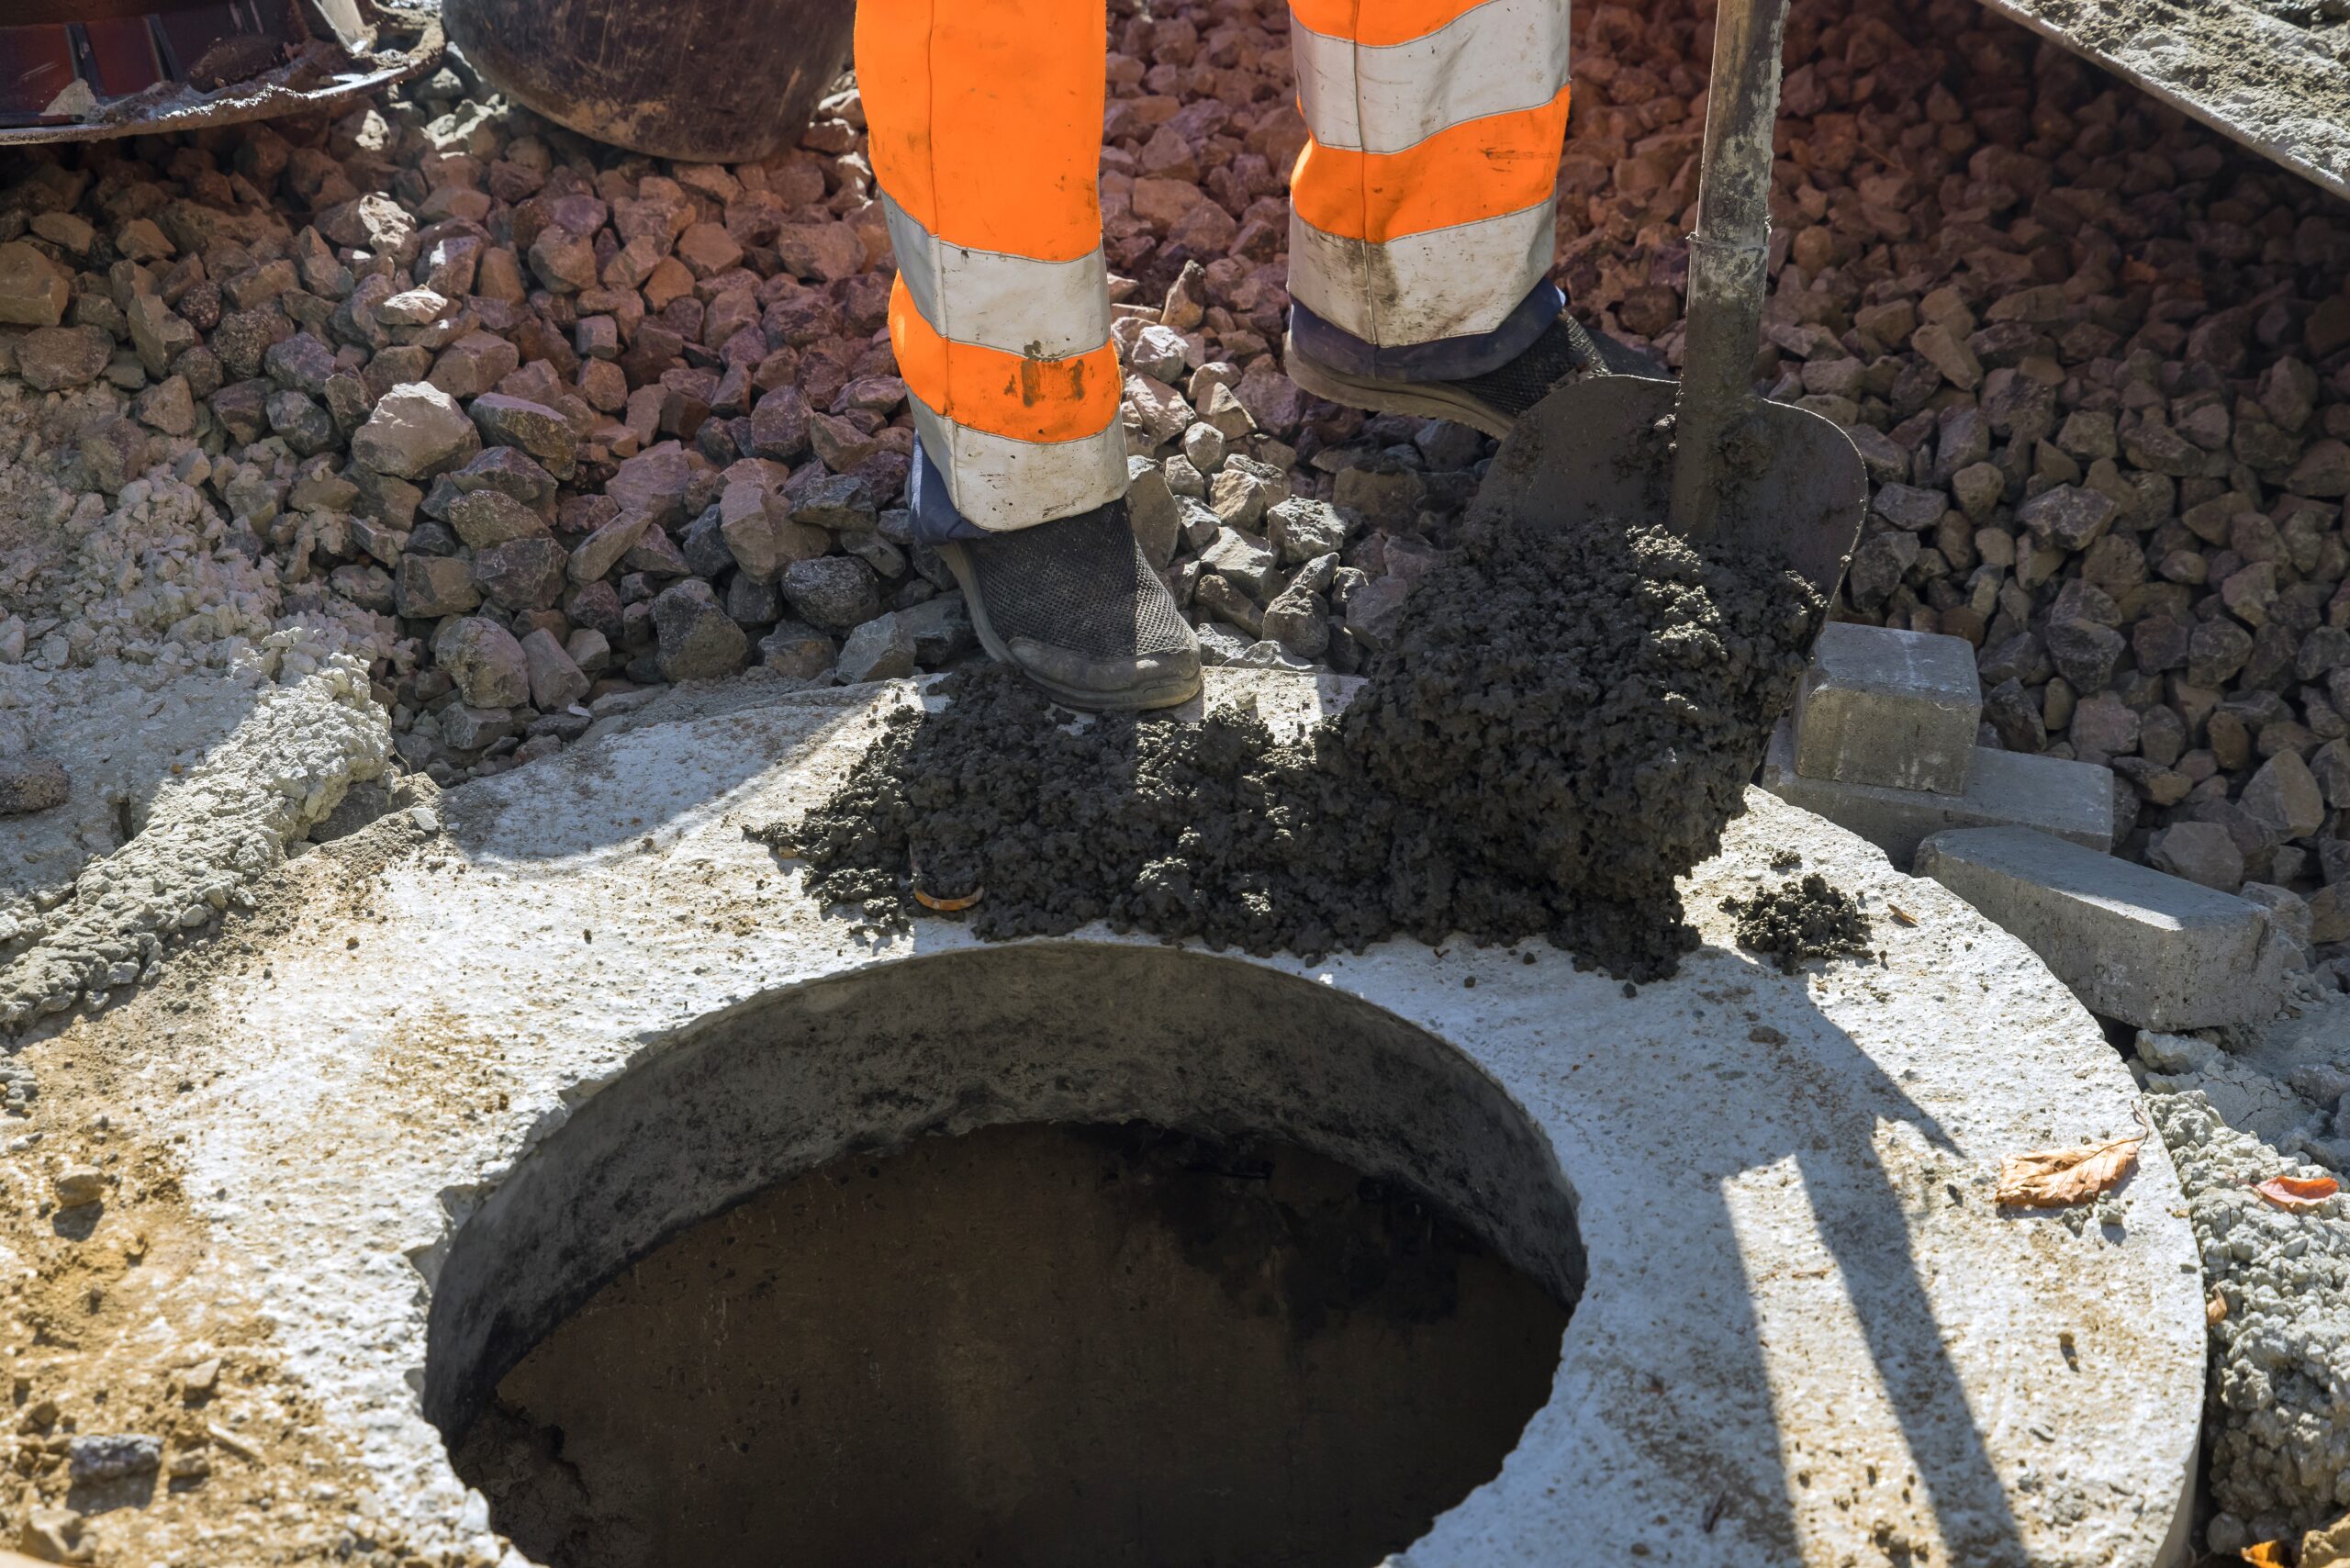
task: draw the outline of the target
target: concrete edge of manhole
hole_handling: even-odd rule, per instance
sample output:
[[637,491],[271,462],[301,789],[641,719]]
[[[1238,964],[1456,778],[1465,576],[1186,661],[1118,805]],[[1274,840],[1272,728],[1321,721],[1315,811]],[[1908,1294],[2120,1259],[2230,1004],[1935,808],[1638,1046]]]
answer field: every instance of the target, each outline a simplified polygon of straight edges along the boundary
[[[1110,1066],[1132,1072],[1139,1043],[1224,1041],[1309,1105],[1334,1051],[1107,1007],[1069,974],[1121,965],[1196,998],[1202,975],[1248,975],[1417,1041],[1536,1129],[1572,1194],[1590,1272],[1551,1394],[1504,1469],[1404,1555],[1410,1563],[1810,1562],[1898,1543],[1942,1562],[2155,1565],[2177,1549],[2199,1417],[2204,1341],[2198,1262],[2168,1159],[2154,1143],[2101,1216],[2000,1215],[1987,1199],[2000,1155],[2133,1129],[2135,1088],[2086,1013],[2030,953],[1941,889],[1900,876],[1862,841],[1758,792],[1685,894],[1706,944],[1673,981],[1626,991],[1555,952],[1391,944],[1318,964],[1215,955],[1089,930],[1061,942],[989,950],[941,922],[878,946],[796,898],[794,876],[742,830],[822,792],[887,704],[915,700],[901,684],[736,711],[621,734],[446,797],[447,833],[383,852],[308,855],[276,878],[277,926],[251,952],[70,1031],[140,1059],[139,1078],[199,1086],[126,1114],[165,1112],[226,1287],[268,1300],[281,1350],[372,1478],[372,1506],[419,1541],[494,1546],[423,1411],[432,1290],[475,1214],[490,1212],[623,1084],[685,1060],[788,1057],[832,999],[942,963],[979,977],[1039,961],[1064,972],[1023,1015],[1079,1035],[1134,1034]],[[1915,925],[1878,920],[1874,957],[1782,976],[1730,946],[1720,899],[1751,889],[1787,850],[1875,909],[1897,899]],[[960,1092],[1000,1065],[938,1039],[894,1043],[911,1081]],[[1306,708],[1344,694],[1217,679]]]

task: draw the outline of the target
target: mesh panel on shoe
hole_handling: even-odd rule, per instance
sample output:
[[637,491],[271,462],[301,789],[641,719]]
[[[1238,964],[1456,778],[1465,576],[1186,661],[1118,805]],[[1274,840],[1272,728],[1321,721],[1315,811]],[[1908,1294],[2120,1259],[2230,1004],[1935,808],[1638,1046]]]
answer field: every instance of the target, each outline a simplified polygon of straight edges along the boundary
[[1562,379],[1596,368],[1605,373],[1601,352],[1587,331],[1571,317],[1563,314],[1554,319],[1525,352],[1494,371],[1451,383],[1514,419],[1534,405]]
[[1190,633],[1169,592],[1150,569],[1133,534],[1123,500],[1081,514],[973,543],[966,547],[991,627],[1006,642],[1018,637],[1096,658],[1177,653],[1188,646]]

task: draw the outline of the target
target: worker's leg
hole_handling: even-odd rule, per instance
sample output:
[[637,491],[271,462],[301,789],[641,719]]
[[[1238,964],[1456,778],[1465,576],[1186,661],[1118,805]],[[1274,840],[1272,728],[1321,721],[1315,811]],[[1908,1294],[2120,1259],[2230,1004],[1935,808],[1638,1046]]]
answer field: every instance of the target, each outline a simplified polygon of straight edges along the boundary
[[1547,275],[1554,252],[1554,191],[1568,110],[1569,0],[1292,0],[1293,59],[1310,140],[1294,170],[1290,265],[1292,376],[1334,400],[1459,418],[1497,431],[1560,375],[1586,366],[1594,346],[1561,313],[1563,299]]
[[915,408],[923,445],[960,515],[978,530],[1014,530],[1084,510],[1122,495],[1126,478],[1097,187],[1104,95],[1103,0],[860,0],[855,52],[875,166],[899,265],[889,322],[899,364]]
[[1096,181],[1105,96],[1104,0],[860,0],[855,50],[875,164],[898,263],[889,326],[920,433],[912,487],[917,534],[936,544],[962,584],[976,628],[989,649],[1066,700],[1095,707],[1146,707],[1183,700],[1198,687],[1197,645],[1169,595],[1135,547],[1122,499],[1128,478],[1118,361],[1113,345]]

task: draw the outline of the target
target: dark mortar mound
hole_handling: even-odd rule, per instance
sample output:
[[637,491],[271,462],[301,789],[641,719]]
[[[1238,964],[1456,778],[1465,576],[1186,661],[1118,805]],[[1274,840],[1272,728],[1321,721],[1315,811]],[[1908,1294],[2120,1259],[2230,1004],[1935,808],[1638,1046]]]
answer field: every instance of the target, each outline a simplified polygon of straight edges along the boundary
[[1782,972],[1793,972],[1803,959],[1865,954],[1872,933],[1871,923],[1848,893],[1829,884],[1818,873],[1762,890],[1749,900],[1725,899],[1721,908],[1737,917],[1734,935],[1740,946],[1772,957]]
[[1714,852],[1799,674],[1822,601],[1801,579],[1646,527],[1506,532],[1477,542],[1416,588],[1398,642],[1376,659],[1351,706],[1291,745],[1277,745],[1254,714],[1219,711],[1199,723],[1118,714],[1077,722],[1006,669],[949,677],[944,712],[898,715],[834,796],[793,827],[759,835],[810,864],[811,894],[888,924],[924,912],[912,896],[911,866],[934,899],[985,894],[966,916],[984,939],[1063,934],[1093,921],[1259,953],[1355,950],[1399,932],[1434,945],[1456,931],[1485,944],[1543,936],[1625,979],[1662,979],[1694,945],[1673,880]]

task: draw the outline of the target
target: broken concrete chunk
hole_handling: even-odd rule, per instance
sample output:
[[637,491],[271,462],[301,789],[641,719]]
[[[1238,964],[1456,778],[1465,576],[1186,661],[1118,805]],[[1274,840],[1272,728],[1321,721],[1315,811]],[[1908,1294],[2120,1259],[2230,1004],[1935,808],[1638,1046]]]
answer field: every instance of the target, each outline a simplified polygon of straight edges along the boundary
[[96,1484],[154,1472],[161,1464],[162,1446],[161,1438],[141,1434],[93,1434],[73,1437],[68,1446],[68,1468],[71,1480],[77,1484]]
[[1919,846],[1914,872],[1939,881],[2028,945],[2093,1011],[2143,1028],[2172,1031],[2265,1019],[2276,1010],[2293,946],[2260,905],[2035,831],[2004,826],[1940,833]]
[[52,1182],[53,1194],[59,1208],[73,1208],[98,1201],[105,1195],[106,1184],[104,1173],[93,1166],[73,1166],[60,1172]]
[[1221,529],[1201,554],[1203,568],[1219,574],[1252,596],[1261,598],[1267,591],[1279,559],[1262,540],[1228,527]]
[[1126,495],[1130,525],[1149,564],[1162,569],[1170,562],[1181,539],[1181,515],[1176,498],[1159,464],[1138,455],[1128,458],[1129,482]]
[[525,704],[529,698],[528,662],[520,644],[504,625],[481,616],[445,621],[434,639],[432,652],[440,666],[450,673],[465,702],[480,708],[509,708]]
[[533,401],[493,392],[476,397],[468,412],[483,441],[489,445],[520,448],[540,461],[550,474],[558,478],[569,477],[575,466],[578,442],[576,434],[560,411]]
[[96,378],[106,367],[112,353],[112,341],[104,330],[94,327],[46,327],[27,333],[15,343],[15,367],[19,377],[39,391],[54,391],[82,386]]
[[[584,700],[592,684],[564,644],[558,643],[551,631],[542,626],[520,641],[526,661],[532,705],[545,712],[558,711]],[[584,630],[573,633],[575,639],[597,634]]]
[[717,678],[741,671],[748,660],[750,644],[744,633],[725,612],[707,583],[688,577],[665,589],[652,603],[652,617],[658,640],[658,663],[664,678],[672,681]]
[[1982,711],[1981,687],[1972,646],[1962,638],[1835,622],[1824,627],[1796,698],[1796,770],[1805,778],[1957,795],[1966,790]]

